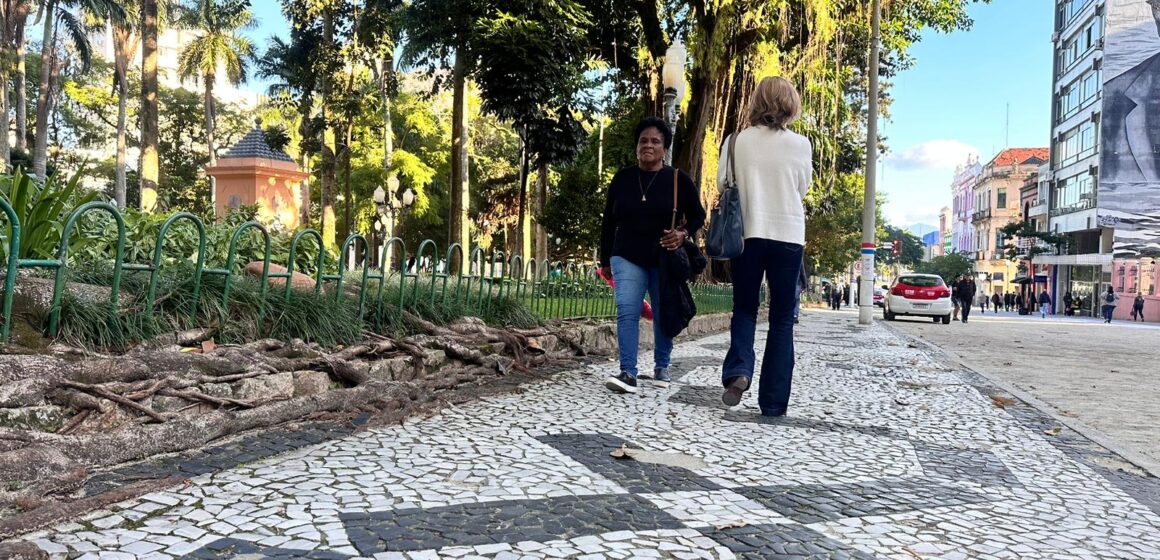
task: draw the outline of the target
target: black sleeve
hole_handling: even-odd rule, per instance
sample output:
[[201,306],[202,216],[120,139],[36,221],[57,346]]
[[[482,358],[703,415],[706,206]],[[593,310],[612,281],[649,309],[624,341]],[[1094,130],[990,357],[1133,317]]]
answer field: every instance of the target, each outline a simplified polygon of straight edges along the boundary
[[678,170],[679,176],[678,182],[680,202],[679,207],[684,220],[684,227],[690,237],[695,236],[705,223],[706,217],[706,212],[701,202],[700,193],[690,177],[682,171]]
[[601,235],[599,258],[600,267],[609,267],[611,258],[616,228],[614,193],[614,187],[617,183],[615,175],[607,190],[606,204],[602,218]]

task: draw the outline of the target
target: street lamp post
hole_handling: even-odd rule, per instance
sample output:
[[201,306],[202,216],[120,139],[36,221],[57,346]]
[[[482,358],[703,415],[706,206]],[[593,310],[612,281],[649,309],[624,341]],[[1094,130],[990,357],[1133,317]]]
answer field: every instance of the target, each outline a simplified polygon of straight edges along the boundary
[[381,226],[382,232],[383,244],[380,251],[380,269],[386,262],[387,266],[391,261],[393,244],[389,241],[394,238],[397,214],[402,210],[408,208],[414,204],[416,196],[412,189],[408,188],[403,192],[399,192],[400,186],[398,178],[392,175],[387,182],[388,189],[384,190],[382,186],[377,187],[373,195],[376,206],[378,220],[376,224],[376,232]]
[[[665,120],[673,134],[675,140],[676,126],[679,116],[677,109],[685,94],[686,89],[684,77],[685,63],[687,59],[687,51],[681,42],[676,42],[667,49],[665,57],[665,62],[662,69],[662,77],[665,89],[664,100]],[[672,162],[672,153],[675,146],[675,142],[666,150],[664,163],[669,166]]]
[[877,131],[879,84],[880,14],[879,0],[872,0],[872,37],[870,49],[867,138],[864,210],[863,214],[862,263],[862,277],[859,289],[859,324],[868,325],[873,322],[873,311],[876,235],[876,182],[878,150]]

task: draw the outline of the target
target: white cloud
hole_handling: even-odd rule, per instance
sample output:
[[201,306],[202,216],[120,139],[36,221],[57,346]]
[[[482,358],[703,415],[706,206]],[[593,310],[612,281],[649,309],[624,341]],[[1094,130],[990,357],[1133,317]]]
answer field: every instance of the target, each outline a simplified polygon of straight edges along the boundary
[[977,148],[955,140],[932,140],[911,147],[901,152],[887,157],[887,163],[893,168],[905,171],[936,170],[953,170],[956,166],[966,162],[968,157],[979,153]]

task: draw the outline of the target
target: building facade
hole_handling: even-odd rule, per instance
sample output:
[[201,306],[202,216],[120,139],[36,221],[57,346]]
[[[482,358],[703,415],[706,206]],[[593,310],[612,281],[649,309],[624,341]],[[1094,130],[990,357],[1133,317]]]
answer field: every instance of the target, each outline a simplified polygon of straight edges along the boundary
[[975,268],[980,288],[989,294],[1017,291],[1019,285],[1015,282],[1018,269],[1017,264],[1009,259],[1004,248],[1008,241],[1000,230],[1009,224],[1021,219],[1021,190],[1027,180],[1047,161],[1048,148],[1013,148],[1004,150],[984,166],[972,189],[974,211],[971,215]]
[[1136,0],[1056,0],[1054,44],[1055,49],[1052,115],[1052,140],[1049,164],[1041,176],[1042,197],[1047,209],[1047,227],[1053,232],[1067,237],[1065,254],[1038,257],[1037,261],[1050,266],[1055,299],[1059,303],[1067,292],[1081,301],[1080,314],[1099,315],[1100,296],[1110,286],[1120,293],[1122,303],[1116,310],[1117,318],[1128,318],[1130,302],[1139,292],[1147,299],[1145,318],[1160,319],[1160,300],[1155,293],[1156,275],[1155,259],[1160,255],[1160,170],[1160,128],[1151,122],[1160,115],[1160,11]]
[[939,226],[940,240],[939,245],[936,249],[935,256],[944,256],[951,253],[953,249],[953,233],[952,229],[953,221],[953,215],[950,207],[944,207],[940,209],[939,218]]
[[971,215],[973,211],[973,187],[982,169],[977,157],[972,157],[964,164],[957,167],[951,186],[952,194],[952,217],[951,230],[952,242],[949,252],[963,253],[974,259],[973,239],[974,235],[971,225]]

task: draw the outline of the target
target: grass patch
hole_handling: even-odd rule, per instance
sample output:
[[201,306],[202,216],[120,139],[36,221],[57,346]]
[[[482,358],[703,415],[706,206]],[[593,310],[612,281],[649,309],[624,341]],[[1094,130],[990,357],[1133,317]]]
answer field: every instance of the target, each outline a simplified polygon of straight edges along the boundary
[[[263,298],[259,281],[239,275],[232,280],[228,305],[223,304],[225,278],[205,275],[195,302],[192,270],[173,267],[160,276],[152,310],[143,308],[149,280],[148,273],[124,273],[121,286],[121,309],[112,309],[107,302],[84,299],[70,292],[63,294],[59,338],[68,344],[94,350],[123,352],[134,344],[169,332],[210,326],[218,329],[215,339],[220,343],[240,343],[263,338],[300,339],[330,347],[362,341],[364,329],[391,337],[413,334],[400,305],[400,285],[389,280],[380,299],[378,282],[369,282],[363,315],[360,320],[357,289],[344,289],[343,297],[336,298],[331,284],[320,295],[311,290],[295,290],[287,301],[282,289],[272,286]],[[542,324],[539,318],[515,298],[490,294],[476,289],[461,289],[457,298],[451,289],[446,298],[438,289],[432,302],[430,279],[420,279],[416,297],[413,278],[409,278],[403,292],[406,311],[440,325],[465,317],[479,317],[490,325],[529,328]],[[70,281],[107,286],[113,283],[111,270],[94,267],[70,270]],[[196,318],[190,315],[196,304]],[[348,281],[346,287],[358,286]]]

